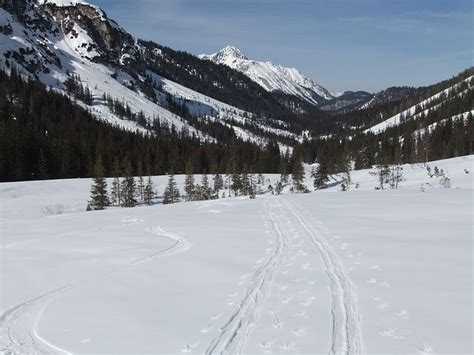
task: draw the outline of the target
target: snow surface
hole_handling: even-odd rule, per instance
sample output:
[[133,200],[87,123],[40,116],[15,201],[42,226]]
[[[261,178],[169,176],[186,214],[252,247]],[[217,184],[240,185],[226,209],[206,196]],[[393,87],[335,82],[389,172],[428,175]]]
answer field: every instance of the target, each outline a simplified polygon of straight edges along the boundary
[[332,93],[312,80],[304,76],[295,68],[288,68],[268,62],[261,62],[249,59],[236,48],[232,46],[227,46],[218,52],[213,54],[207,55],[203,54],[198,57],[212,61],[219,64],[223,64],[242,72],[255,82],[262,86],[266,91],[278,91],[299,97],[312,104],[318,105],[317,99],[314,94],[318,95],[325,99],[330,100],[343,94],[341,93]]
[[[116,208],[94,212],[84,212],[91,181],[87,179],[0,183],[1,281],[0,349],[28,353],[226,353],[336,353],[340,354],[377,353],[472,353],[472,204],[474,156],[428,163],[447,171],[454,187],[442,189],[437,178],[429,178],[422,164],[404,166],[406,181],[396,190],[374,191],[375,179],[367,169],[351,173],[354,184],[349,192],[341,192],[336,175],[329,189],[302,195],[259,195],[256,200],[233,198],[128,209]],[[167,177],[154,177],[159,193],[163,191]],[[274,182],[277,176],[269,174],[268,179]],[[184,177],[178,176],[181,189]]]

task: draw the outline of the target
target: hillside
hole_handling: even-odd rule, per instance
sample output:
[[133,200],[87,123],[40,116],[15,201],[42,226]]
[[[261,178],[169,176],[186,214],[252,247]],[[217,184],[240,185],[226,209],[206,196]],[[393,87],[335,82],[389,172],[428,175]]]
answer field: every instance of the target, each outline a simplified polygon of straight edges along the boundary
[[81,2],[36,1],[28,0],[22,3],[5,1],[0,8],[1,41],[0,52],[0,67],[9,72],[12,68],[80,101],[84,108],[100,119],[129,130],[146,129],[155,122],[198,136],[203,140],[211,139],[207,125],[211,122],[222,129],[233,130],[241,138],[259,143],[266,142],[269,137],[279,139],[283,144],[298,139],[298,135],[308,124],[307,118],[302,119],[259,86],[240,73],[202,60],[183,52],[178,52],[151,42],[136,40],[103,12],[100,8]]

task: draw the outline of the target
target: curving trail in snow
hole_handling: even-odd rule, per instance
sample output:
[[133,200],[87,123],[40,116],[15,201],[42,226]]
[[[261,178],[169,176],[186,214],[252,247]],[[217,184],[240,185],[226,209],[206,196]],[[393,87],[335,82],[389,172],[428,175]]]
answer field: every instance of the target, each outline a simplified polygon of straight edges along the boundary
[[321,256],[326,274],[329,280],[332,324],[331,325],[330,354],[359,354],[363,353],[363,345],[361,327],[361,318],[358,307],[355,289],[351,280],[345,270],[341,260],[332,248],[324,238],[305,218],[298,210],[295,206],[284,200],[288,215],[292,215],[303,229],[310,241]]
[[55,289],[26,301],[18,304],[5,311],[0,317],[0,352],[11,353],[40,354],[46,353],[67,354],[72,353],[51,343],[40,335],[37,330],[39,322],[43,313],[51,302],[57,297],[67,292],[85,282],[99,279],[118,272],[124,271],[137,265],[168,257],[185,252],[191,248],[191,244],[186,238],[170,232],[165,231],[158,226],[153,226],[147,229],[147,232],[175,240],[174,244],[164,250],[160,250],[150,255],[126,265],[113,270],[93,275],[73,281]]
[[216,337],[212,339],[205,352],[207,354],[242,354],[247,340],[254,326],[259,319],[261,313],[266,300],[271,291],[274,279],[284,260],[290,249],[291,236],[283,230],[279,222],[280,210],[283,206],[278,202],[273,199],[266,201],[264,213],[265,217],[270,223],[275,236],[275,241],[273,253],[257,269],[250,278],[250,284],[247,289],[243,298],[232,313],[230,317],[222,327]]

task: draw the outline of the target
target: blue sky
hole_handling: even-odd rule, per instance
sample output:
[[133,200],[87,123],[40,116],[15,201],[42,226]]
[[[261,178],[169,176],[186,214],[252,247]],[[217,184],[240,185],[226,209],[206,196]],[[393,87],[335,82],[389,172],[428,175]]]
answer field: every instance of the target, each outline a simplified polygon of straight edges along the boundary
[[196,54],[212,53],[229,44],[236,46],[251,59],[268,61],[299,69],[307,76],[332,90],[358,90],[377,91],[393,85],[423,86],[451,77],[473,64],[474,25],[472,0],[232,0],[88,0],[98,5],[109,15],[135,36]]

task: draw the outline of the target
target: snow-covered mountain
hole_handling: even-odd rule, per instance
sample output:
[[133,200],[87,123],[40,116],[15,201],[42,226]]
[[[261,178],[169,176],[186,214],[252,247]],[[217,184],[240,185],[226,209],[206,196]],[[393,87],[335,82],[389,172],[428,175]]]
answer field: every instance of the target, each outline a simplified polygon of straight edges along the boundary
[[[384,131],[391,127],[393,127],[410,120],[415,121],[435,112],[442,112],[444,105],[448,104],[452,99],[462,97],[472,91],[474,87],[474,74],[456,83],[449,86],[445,89],[439,91],[403,110],[387,118],[383,117],[383,121],[365,130],[364,132],[379,133]],[[461,111],[451,117],[445,117],[441,119],[444,121],[451,119],[454,121],[459,120],[466,119],[469,114],[474,114],[471,106],[471,110]],[[425,128],[429,129],[429,125],[424,127],[419,127],[419,131]]]
[[233,46],[227,46],[216,53],[208,55],[205,54],[199,55],[200,58],[209,60],[215,63],[226,65],[241,72],[270,92],[277,91],[296,96],[314,105],[318,105],[329,100],[335,99],[344,93],[331,92],[311,79],[306,77],[295,68],[289,68],[269,62],[264,62],[252,60],[248,58],[237,48]]
[[[81,0],[5,0],[0,3],[0,69],[8,72],[14,69],[22,75],[39,80],[44,84],[71,97],[99,119],[126,129],[145,131],[155,121],[204,140],[214,140],[202,127],[213,122],[232,130],[242,139],[261,143],[266,141],[268,134],[283,140],[300,138],[287,130],[288,125],[269,116],[261,117],[254,112],[242,109],[210,96],[197,91],[195,87],[213,87],[203,75],[207,68],[197,68],[179,61],[175,52],[153,43],[137,40],[111,19],[98,7]],[[67,81],[76,80],[80,86],[90,92],[91,98],[90,103],[77,98],[68,89]],[[194,90],[164,75],[182,69],[187,76],[181,82],[189,83],[194,79]],[[127,118],[119,114],[107,103],[106,97],[118,102],[130,112]],[[261,90],[253,96],[259,97],[266,92],[257,85],[253,85]],[[223,84],[219,84],[215,90],[216,94]],[[253,95],[253,90],[248,88],[249,95]],[[243,86],[254,83],[249,80]],[[178,80],[185,75],[176,75]],[[204,61],[195,58],[199,63]]]

